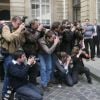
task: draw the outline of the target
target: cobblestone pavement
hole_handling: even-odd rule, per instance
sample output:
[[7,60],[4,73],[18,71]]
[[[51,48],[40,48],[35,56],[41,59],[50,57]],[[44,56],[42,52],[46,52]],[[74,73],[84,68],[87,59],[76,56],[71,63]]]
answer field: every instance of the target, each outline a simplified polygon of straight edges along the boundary
[[[58,85],[54,85],[54,86],[50,88],[50,92],[45,92],[44,95],[44,99],[42,100],[100,100],[100,82],[97,81],[93,79],[93,84],[89,84],[87,83],[85,78],[81,77],[83,78],[81,78],[79,83],[72,87],[69,87],[64,85],[63,84],[61,88],[58,87]],[[2,82],[1,84],[0,82],[0,88],[1,86],[0,91],[0,96],[1,94]]]
[[95,80],[93,80],[93,84],[88,84],[85,79],[86,78],[82,78],[79,83],[72,87],[69,87],[64,85],[60,88],[59,88],[56,86],[55,86],[50,89],[51,91],[47,93],[45,93],[44,100],[100,100],[100,82],[99,82]]

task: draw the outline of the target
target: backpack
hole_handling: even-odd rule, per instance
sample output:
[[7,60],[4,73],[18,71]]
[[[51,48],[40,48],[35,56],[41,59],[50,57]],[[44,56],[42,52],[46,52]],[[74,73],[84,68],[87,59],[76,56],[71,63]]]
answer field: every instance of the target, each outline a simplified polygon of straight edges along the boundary
[[[9,48],[10,42],[6,41],[3,37],[2,35],[2,31],[4,24],[0,24],[0,61],[3,61],[6,55],[7,56],[9,53]],[[9,27],[11,32],[12,32],[12,26],[10,22],[9,23],[7,22],[4,23]],[[4,42],[7,42],[8,46],[8,50],[7,50],[4,48],[2,46]]]

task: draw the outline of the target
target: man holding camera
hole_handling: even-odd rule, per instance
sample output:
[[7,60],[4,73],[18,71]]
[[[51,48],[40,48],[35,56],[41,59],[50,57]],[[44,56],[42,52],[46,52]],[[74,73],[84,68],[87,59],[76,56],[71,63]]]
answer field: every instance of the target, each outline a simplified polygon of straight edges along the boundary
[[[32,56],[32,55],[37,56],[37,48],[38,50],[37,40],[39,39],[41,32],[43,28],[43,25],[38,23],[40,22],[36,19],[35,19],[31,21],[29,26],[27,28],[26,26],[25,33],[25,40],[26,40],[23,46],[23,48],[27,57]],[[38,73],[38,64],[36,63],[33,68],[32,66],[29,70],[29,78],[30,82],[37,85],[37,81],[36,80]]]
[[6,93],[7,89],[7,87],[9,84],[9,80],[7,76],[8,63],[10,62],[12,58],[12,54],[21,47],[21,43],[24,42],[24,39],[22,38],[23,36],[22,37],[23,33],[22,32],[25,27],[25,25],[26,24],[22,23],[22,19],[18,16],[14,16],[12,19],[10,24],[4,24],[2,30],[2,39],[0,40],[1,44],[1,47],[3,51],[4,49],[7,53],[7,54],[3,56],[5,56],[4,63],[4,69],[5,73],[4,82],[2,93],[3,98],[4,97]]
[[45,36],[38,40],[40,47],[39,54],[38,54],[40,61],[40,70],[41,84],[44,91],[49,91],[48,86],[48,84],[50,81],[52,69],[52,54],[60,41],[58,36],[54,36],[56,35],[51,31],[48,31],[45,35]]
[[16,98],[19,100],[19,99],[30,100],[42,100],[42,92],[32,84],[28,81],[28,71],[30,67],[34,67],[34,65],[36,62],[35,58],[33,57],[29,57],[27,61],[25,53],[21,50],[19,50],[14,53],[12,61],[9,63],[9,67],[7,73],[9,77],[10,83],[10,85],[14,92],[15,90],[16,94]]

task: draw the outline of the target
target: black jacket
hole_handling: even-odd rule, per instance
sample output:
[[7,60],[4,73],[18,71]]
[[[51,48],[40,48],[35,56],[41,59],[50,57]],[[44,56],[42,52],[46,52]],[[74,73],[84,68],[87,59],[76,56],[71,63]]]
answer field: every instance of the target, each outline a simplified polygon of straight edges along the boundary
[[10,86],[14,88],[15,89],[16,89],[22,86],[27,84],[28,83],[28,79],[27,81],[28,77],[28,70],[30,66],[29,65],[21,64],[20,65],[16,63],[15,65],[12,61],[10,64],[9,62],[8,74],[10,82]]

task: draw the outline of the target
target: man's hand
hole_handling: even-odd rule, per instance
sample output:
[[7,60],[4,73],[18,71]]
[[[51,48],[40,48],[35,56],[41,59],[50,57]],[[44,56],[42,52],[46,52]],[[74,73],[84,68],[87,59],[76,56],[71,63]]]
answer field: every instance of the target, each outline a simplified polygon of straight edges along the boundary
[[73,27],[71,30],[73,33],[76,29],[76,27]]
[[57,45],[60,41],[59,37],[57,35],[54,40],[54,44],[56,44]]
[[36,63],[35,57],[29,57],[28,60],[27,64],[31,65]]
[[67,61],[71,62],[69,61],[71,61],[71,56],[68,56]]
[[19,27],[21,30],[21,32],[24,28],[25,30],[25,23],[22,23]]
[[39,25],[37,30],[40,31],[42,31],[43,27],[43,25],[41,24]]

